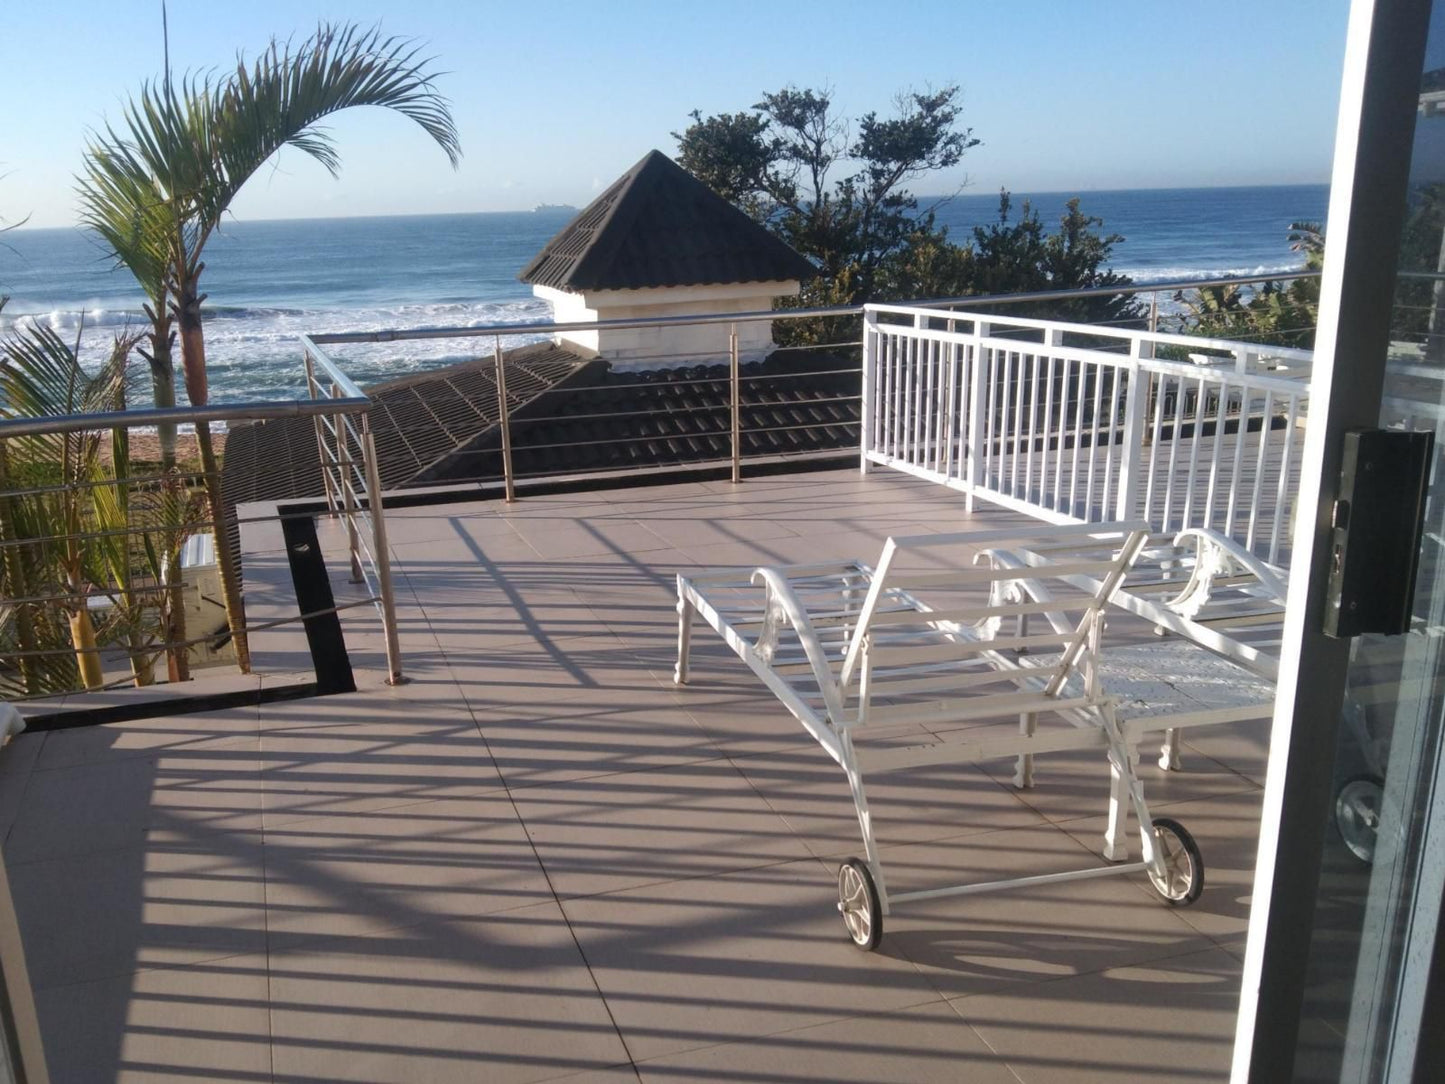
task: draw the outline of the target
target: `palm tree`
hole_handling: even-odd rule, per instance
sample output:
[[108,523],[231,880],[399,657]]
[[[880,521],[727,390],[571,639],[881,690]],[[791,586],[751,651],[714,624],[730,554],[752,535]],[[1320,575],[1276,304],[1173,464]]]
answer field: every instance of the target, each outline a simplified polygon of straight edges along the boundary
[[[101,513],[91,493],[116,481],[107,474],[102,454],[105,435],[102,431],[76,431],[63,434],[12,438],[0,457],[0,477],[28,479],[32,486],[22,499],[7,493],[0,519],[0,540],[6,541],[5,593],[16,600],[61,597],[79,679],[88,690],[103,685],[97,634],[89,604],[92,595],[110,595],[110,571],[125,564],[125,524]],[[79,341],[73,349],[47,327],[33,325],[16,330],[0,342],[0,418],[62,417],[124,408],[127,361],[135,340],[127,335],[116,336],[108,359],[94,376],[87,373],[78,359]],[[20,652],[33,652],[38,640],[33,629],[46,618],[31,601],[18,601],[13,606]],[[53,677],[41,682],[34,667],[20,667],[25,692],[57,691]],[[120,587],[129,594],[129,583],[123,580]]]
[[[177,89],[169,79],[143,86],[138,99],[128,104],[120,132],[111,126],[89,148],[86,180],[95,196],[84,196],[88,216],[107,223],[123,244],[110,244],[123,263],[130,239],[144,252],[157,243],[164,254],[166,297],[179,331],[185,385],[192,406],[208,404],[201,284],[204,248],[242,186],[280,149],[290,145],[318,159],[334,176],[341,163],[331,136],[318,123],[340,110],[367,105],[391,109],[415,121],[439,144],[454,167],[460,160],[460,145],[447,103],[435,92],[429,62],[411,42],[357,27],[324,25],[299,45],[274,41],[250,66],[242,59],[227,80],[187,77]],[[222,519],[224,503],[209,424],[199,423],[197,436],[211,514],[216,524],[216,547],[225,605],[241,669],[250,670],[235,559]]]
[[[134,176],[110,154],[104,143],[93,140],[85,155],[85,173],[78,187],[82,223],[100,236],[120,264],[131,271],[147,297],[143,308],[150,323],[149,348],[137,348],[150,367],[154,404],[158,407],[176,406],[173,349],[175,341],[174,317],[169,305],[169,280],[166,241],[167,214],[162,193],[148,178]],[[162,466],[166,471],[175,467],[177,430],[174,422],[159,426]]]
[[[87,149],[83,178],[78,186],[82,221],[106,243],[119,264],[131,271],[147,297],[143,307],[152,329],[144,336],[149,345],[136,347],[150,368],[153,403],[158,407],[175,407],[176,393],[173,353],[176,337],[173,313],[169,304],[170,277],[167,260],[167,209],[161,193],[151,178],[134,175],[99,141],[93,140]],[[183,645],[186,641],[185,609],[182,603],[182,575],[178,561],[164,564],[159,571],[167,589],[165,639],[170,645]],[[162,473],[173,474],[176,468],[177,424],[163,422],[157,425]],[[167,651],[168,679],[181,682],[189,678],[189,652],[184,646],[174,647]],[[178,476],[165,482],[166,489],[184,488],[184,480]]]

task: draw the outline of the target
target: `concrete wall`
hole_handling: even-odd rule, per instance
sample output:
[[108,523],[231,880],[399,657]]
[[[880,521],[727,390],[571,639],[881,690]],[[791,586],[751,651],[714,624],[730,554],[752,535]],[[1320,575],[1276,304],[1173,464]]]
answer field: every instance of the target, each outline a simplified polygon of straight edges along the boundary
[[[534,293],[551,304],[555,323],[768,311],[777,296],[796,296],[801,289],[798,280],[776,282],[575,293],[534,285]],[[625,367],[715,363],[728,358],[728,323],[558,332],[555,340],[587,356],[600,355]],[[739,351],[743,361],[761,360],[773,349],[771,321],[738,323]]]

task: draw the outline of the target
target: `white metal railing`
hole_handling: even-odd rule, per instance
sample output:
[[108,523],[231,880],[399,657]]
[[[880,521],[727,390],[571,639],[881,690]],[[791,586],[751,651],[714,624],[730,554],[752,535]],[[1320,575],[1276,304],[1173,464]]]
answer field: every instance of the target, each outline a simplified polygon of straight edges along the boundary
[[[768,389],[758,386],[776,376],[751,376],[741,372],[737,335],[740,328],[758,322],[849,321],[864,315],[864,306],[831,307],[564,322],[545,321],[471,326],[318,333],[303,338],[303,355],[324,357],[320,350],[351,345],[389,344],[423,340],[453,340],[463,353],[470,342],[489,343],[500,440],[500,463],[493,462],[499,449],[484,447],[461,453],[477,465],[468,480],[503,480],[507,501],[516,500],[518,478],[635,473],[639,466],[625,451],[635,444],[658,437],[647,420],[650,414],[664,413],[672,420],[684,419],[688,428],[659,436],[687,443],[697,436],[728,443],[733,482],[742,481],[744,459],[795,459],[836,454],[832,445],[800,450],[811,430],[850,428],[854,423],[837,419],[787,424],[749,423],[750,399],[770,402]],[[548,405],[569,392],[539,392],[520,433],[513,435],[503,348],[579,331],[662,331],[670,328],[711,329],[716,346],[651,358],[654,363],[678,366],[729,364],[724,397],[708,401],[720,382],[716,376],[669,382],[675,387],[689,385],[702,391],[687,407],[671,404],[660,413],[644,405],[646,382],[610,381],[609,390],[634,388],[640,393],[638,406],[587,414],[585,421],[617,426],[615,434],[538,442],[534,437],[541,423],[580,423],[576,413],[554,411]],[[978,319],[969,314],[1023,304],[1048,304],[1132,295],[1149,299],[1148,316],[1131,317],[1129,322],[1156,328],[1162,300],[1180,292],[1225,285],[1240,287],[1317,277],[1319,272],[1294,272],[1275,275],[1167,282],[913,301],[909,307],[874,307],[876,311],[932,318],[932,326],[952,326]],[[1126,347],[1131,334],[1186,349],[1212,365],[1223,348],[1237,363],[1252,367],[1263,354],[1292,356],[1292,364],[1303,364],[1310,355],[1302,351],[1274,351],[1245,343],[1117,330],[1091,325],[1091,331]],[[851,326],[842,341],[826,341],[802,349],[836,352],[838,364],[810,375],[850,380],[861,375]],[[557,452],[593,452],[578,465],[537,467],[536,460]],[[812,399],[812,406],[858,403],[858,394],[851,388],[830,398]],[[1008,320],[1012,329],[1044,326],[1042,321]],[[336,358],[329,358],[328,372],[342,374]],[[513,456],[533,461],[515,470]]]
[[[1160,533],[1205,526],[1223,532],[1271,563],[1281,563],[1288,535],[1308,400],[1310,351],[1114,328],[913,307],[869,305],[864,316],[862,467],[880,463],[943,484],[996,504],[1057,523],[1144,518]],[[1174,353],[1190,360],[1162,360],[1160,353]]]

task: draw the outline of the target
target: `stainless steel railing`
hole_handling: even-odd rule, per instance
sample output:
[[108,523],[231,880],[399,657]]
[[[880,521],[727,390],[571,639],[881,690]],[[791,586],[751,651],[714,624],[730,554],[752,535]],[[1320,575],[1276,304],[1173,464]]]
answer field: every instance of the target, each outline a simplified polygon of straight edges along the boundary
[[[726,447],[711,460],[727,465],[734,482],[742,479],[747,458],[796,458],[841,452],[845,446],[857,447],[863,371],[861,357],[862,307],[844,306],[579,322],[544,322],[320,334],[304,339],[303,352],[313,369],[324,357],[328,373],[343,375],[344,360],[326,352],[334,347],[444,339],[490,345],[498,438],[494,447],[456,452],[456,461],[476,467],[467,478],[453,474],[447,481],[500,479],[507,501],[515,501],[519,479],[630,471],[659,464],[632,453],[648,441]],[[668,366],[715,365],[727,375],[672,379],[673,389],[698,388],[697,402],[653,412],[644,404],[627,404],[625,408],[589,410],[585,417],[567,409],[573,388],[544,389],[528,399],[525,417],[518,414],[516,397],[509,392],[505,345],[575,332],[659,331],[671,328],[714,329],[712,348],[694,353],[668,353]],[[857,331],[846,341],[820,345],[837,355],[832,370],[811,375],[832,377],[839,390],[831,402],[854,415],[853,421],[820,418],[782,426],[768,419],[760,401],[769,395],[768,381],[788,377],[751,372],[739,354],[739,328],[764,321],[784,326],[823,321],[857,321]],[[1177,291],[1224,285],[1243,286],[1308,278],[1318,273],[1300,272],[1277,275],[1154,283],[1134,286],[938,299],[910,303],[910,308],[964,313],[1020,304],[1042,305],[1130,293],[1152,299],[1148,309],[1131,329],[1159,334],[1171,323],[1166,301]],[[646,392],[643,385],[614,370],[604,390],[615,394],[630,388],[639,398]],[[606,429],[606,436],[562,438],[555,431],[569,422],[574,429]],[[319,451],[328,471],[341,456],[340,448]],[[1215,349],[1203,340],[1187,339],[1193,349],[1206,352]],[[670,437],[655,423],[664,414],[673,425]],[[698,455],[678,457],[677,463],[699,463]],[[821,398],[814,400],[815,413],[831,403]],[[554,431],[542,438],[535,436],[549,427]],[[1231,351],[1248,345],[1233,341]],[[817,446],[832,443],[830,453]]]
[[347,529],[352,581],[364,583],[377,602],[383,621],[389,685],[399,684],[403,678],[381,482],[368,410],[345,408],[359,400],[370,407],[370,400],[320,348],[303,337],[307,385],[312,402],[336,404],[344,409],[315,414],[315,426],[328,510],[343,517]]
[[[203,573],[181,567],[186,540],[209,530],[217,537],[258,520],[237,518],[233,507],[206,510],[201,495],[204,469],[186,456],[178,468],[132,470],[133,463],[152,459],[128,453],[133,431],[167,423],[184,427],[203,422],[236,422],[310,416],[319,425],[361,435],[355,469],[375,479],[375,458],[366,439],[365,416],[371,401],[341,375],[334,385],[339,394],[296,401],[168,408],[0,420],[0,699],[26,700],[74,690],[150,684],[157,679],[156,668],[164,659],[167,680],[187,680],[192,665],[214,660],[223,607],[196,582]],[[331,608],[337,611],[365,605],[377,606],[386,633],[389,677],[400,678],[400,660],[380,500],[363,507],[338,508],[353,540],[352,552],[380,553],[383,573],[368,581],[368,597]],[[81,473],[61,466],[68,449],[102,434],[110,436],[109,452]],[[311,613],[246,623],[242,632],[255,632],[317,617]],[[195,627],[197,609],[209,616],[207,632]],[[366,547],[358,543],[362,524],[369,536]],[[129,671],[115,677],[117,664]]]

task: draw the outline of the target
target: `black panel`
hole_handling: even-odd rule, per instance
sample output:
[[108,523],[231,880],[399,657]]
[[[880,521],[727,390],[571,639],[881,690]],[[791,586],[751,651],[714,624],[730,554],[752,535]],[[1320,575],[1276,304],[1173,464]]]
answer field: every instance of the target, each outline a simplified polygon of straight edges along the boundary
[[1340,486],[1335,508],[1329,587],[1325,605],[1324,633],[1339,638],[1371,633],[1398,635],[1409,630],[1423,525],[1423,517],[1434,442],[1433,433],[1358,428],[1345,434]]
[[356,687],[316,530],[315,519],[309,516],[285,516],[280,520],[300,613],[314,615],[302,619],[316,675],[318,693],[322,695],[354,691]]

